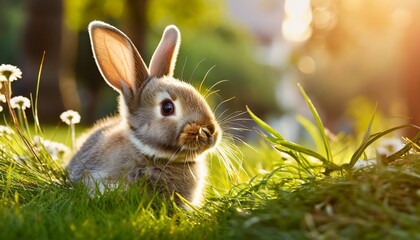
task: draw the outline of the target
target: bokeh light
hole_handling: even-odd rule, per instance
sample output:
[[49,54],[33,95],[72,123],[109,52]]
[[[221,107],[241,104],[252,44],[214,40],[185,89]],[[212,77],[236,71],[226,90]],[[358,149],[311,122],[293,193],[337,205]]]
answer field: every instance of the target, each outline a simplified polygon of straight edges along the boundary
[[285,39],[296,42],[302,42],[310,38],[312,31],[311,23],[313,17],[311,7],[311,0],[285,0],[285,13],[286,15],[282,27],[282,32]]

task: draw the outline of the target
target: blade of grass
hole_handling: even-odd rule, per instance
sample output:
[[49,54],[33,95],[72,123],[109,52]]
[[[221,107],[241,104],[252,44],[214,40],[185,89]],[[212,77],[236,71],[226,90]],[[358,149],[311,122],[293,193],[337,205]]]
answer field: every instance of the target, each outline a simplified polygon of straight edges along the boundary
[[318,159],[324,162],[325,161],[327,161],[325,157],[318,153],[314,151],[299,144],[284,140],[278,140],[273,143],[277,144],[275,147],[279,148],[280,147],[288,149],[299,152],[300,153],[308,155]]
[[333,159],[330,146],[329,141],[325,133],[325,127],[324,127],[321,119],[315,107],[303,88],[299,83],[298,87],[306,102],[309,107],[316,122],[317,127],[320,134],[322,138],[326,154],[326,158],[328,162],[333,162]]
[[313,140],[318,151],[322,151],[321,150],[323,146],[323,141],[315,124],[306,118],[305,119],[302,115],[298,115],[297,114],[296,119],[305,129],[309,134]]
[[39,92],[41,77],[42,70],[45,58],[45,52],[44,50],[42,57],[40,65],[38,74],[36,91],[35,96],[35,106],[33,109],[34,112],[33,113],[35,125],[35,132],[38,133],[38,131],[41,131],[38,114],[38,104]]
[[[364,134],[362,141],[359,146],[356,150],[354,154],[352,156],[349,164],[350,168],[354,166],[355,163],[359,160],[360,156],[364,153],[367,146],[364,148],[363,149],[364,144],[365,144],[368,142],[371,135],[371,131],[373,124],[374,119],[376,110],[376,106],[375,105],[375,110],[370,120],[367,128]],[[355,161],[354,159],[353,161],[353,157],[356,157],[355,156],[358,156]],[[352,162],[354,161],[354,163]]]
[[[308,175],[312,176],[312,172],[310,171],[308,166],[311,165],[305,160],[307,159],[301,159],[300,155],[301,154],[297,152],[289,149],[283,149],[275,148],[278,150],[282,152],[283,152],[291,157],[297,162],[298,166],[298,167],[295,168],[299,171],[303,171],[302,170]],[[299,177],[302,179],[303,178],[299,173]]]
[[7,170],[6,183],[4,191],[2,195],[3,200],[5,198],[6,198],[9,193],[9,192],[11,188],[12,178],[12,174],[14,169],[12,164],[10,164],[8,170]]
[[406,154],[413,146],[416,143],[420,140],[420,132],[416,134],[416,136],[412,139],[411,139],[409,143],[404,146],[403,148],[391,155],[386,158],[384,164],[388,164],[402,157],[402,155]]
[[281,141],[279,145],[288,149],[296,151],[302,154],[305,154],[320,160],[324,165],[325,163],[325,167],[331,168],[331,170],[336,170],[341,169],[337,165],[333,163],[328,161],[325,157],[318,153],[301,145],[291,142],[285,141]]
[[388,134],[401,129],[406,128],[412,126],[407,124],[406,125],[402,125],[386,130],[382,132],[371,135],[366,142],[362,142],[362,143],[355,152],[352,156],[349,165],[351,169],[356,163],[359,159],[361,155],[365,152],[366,148],[380,138]]
[[278,139],[285,140],[284,137],[269,125],[261,119],[254,114],[249,108],[247,105],[246,108],[251,117],[256,123],[258,125],[264,130],[268,133],[273,137],[277,138]]
[[373,123],[375,116],[375,114],[377,106],[375,106],[375,110],[374,113],[371,118],[369,122],[368,127],[364,134],[364,137],[363,137],[361,145],[367,142],[369,139],[371,135]]

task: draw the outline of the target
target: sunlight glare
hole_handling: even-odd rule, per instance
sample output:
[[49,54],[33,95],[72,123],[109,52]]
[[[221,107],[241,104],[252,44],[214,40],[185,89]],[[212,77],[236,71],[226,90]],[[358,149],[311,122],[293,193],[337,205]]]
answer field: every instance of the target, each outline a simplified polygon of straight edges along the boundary
[[282,24],[282,31],[283,35],[287,40],[297,42],[302,42],[307,40],[311,36],[312,32],[311,24],[312,20],[311,0],[285,0],[285,18]]
[[412,21],[412,16],[410,12],[406,9],[400,8],[398,8],[394,10],[391,16],[392,21],[393,25],[397,27],[398,28],[405,28],[410,25],[410,24]]
[[333,24],[332,23],[333,16],[331,12],[327,9],[323,8],[318,8],[314,10],[313,15],[313,21],[314,27],[318,28],[319,29],[326,29],[330,28]]
[[344,9],[348,10],[349,11],[358,11],[361,7],[361,0],[344,0],[342,3],[344,7]]
[[301,17],[306,15],[308,9],[309,11],[310,9],[310,0],[286,0],[285,3],[285,12],[287,16],[296,17]]

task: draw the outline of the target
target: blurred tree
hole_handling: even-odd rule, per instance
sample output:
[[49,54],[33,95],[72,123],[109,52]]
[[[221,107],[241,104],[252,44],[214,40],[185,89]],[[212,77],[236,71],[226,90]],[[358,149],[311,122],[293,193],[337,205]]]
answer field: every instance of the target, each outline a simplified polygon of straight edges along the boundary
[[[403,62],[402,75],[401,77],[403,81],[408,113],[410,123],[420,127],[420,93],[419,95],[420,87],[420,60],[419,62],[420,53],[420,4],[410,7],[412,19],[411,23],[405,32],[402,47]],[[410,128],[408,132],[409,137],[414,137],[419,131],[419,129]]]
[[147,17],[152,27],[158,29],[162,29],[168,24],[172,23],[183,29],[187,29],[192,32],[204,29],[208,31],[224,24],[222,20],[225,20],[224,1],[222,0],[191,0],[187,3],[174,0],[149,0]]
[[127,33],[130,37],[130,38],[137,47],[140,52],[145,52],[146,41],[147,31],[149,26],[147,19],[147,6],[148,0],[137,1],[139,0],[126,0],[127,9],[126,18],[125,18],[128,29]]
[[37,78],[43,52],[45,51],[46,55],[41,80],[41,86],[40,95],[38,96],[39,102],[38,108],[41,121],[57,122],[63,109],[58,83],[60,66],[59,65],[61,42],[61,31],[63,11],[63,4],[61,0],[50,1],[40,0],[32,0],[26,2],[26,19],[24,29],[22,45],[22,70],[24,74],[25,81],[19,81],[14,85],[16,88],[15,95],[23,95],[28,96],[36,91]]
[[25,0],[4,0],[0,2],[0,64],[12,64],[20,67],[18,56],[20,51],[19,44],[21,43],[22,27],[24,24],[24,19],[22,16],[21,8],[22,10],[24,5]]

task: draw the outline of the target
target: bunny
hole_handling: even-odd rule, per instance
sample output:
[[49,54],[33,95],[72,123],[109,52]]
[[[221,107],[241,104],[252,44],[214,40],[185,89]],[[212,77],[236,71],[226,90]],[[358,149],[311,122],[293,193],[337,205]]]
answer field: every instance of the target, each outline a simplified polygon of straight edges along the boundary
[[[166,27],[161,40],[151,59],[148,67],[129,38],[117,28],[100,21],[93,21],[88,26],[93,54],[100,72],[107,83],[120,94],[118,116],[105,119],[96,124],[85,136],[79,148],[66,167],[71,180],[84,183],[91,189],[100,183],[109,186],[121,180],[127,183],[135,183],[143,179],[165,196],[177,193],[194,205],[199,205],[207,171],[205,159],[207,153],[216,147],[221,138],[222,132],[211,109],[197,90],[189,84],[173,78],[173,73],[180,44],[180,33],[176,26],[172,25]],[[176,198],[176,202],[181,206],[180,199]]]

